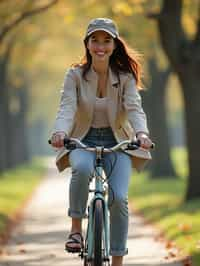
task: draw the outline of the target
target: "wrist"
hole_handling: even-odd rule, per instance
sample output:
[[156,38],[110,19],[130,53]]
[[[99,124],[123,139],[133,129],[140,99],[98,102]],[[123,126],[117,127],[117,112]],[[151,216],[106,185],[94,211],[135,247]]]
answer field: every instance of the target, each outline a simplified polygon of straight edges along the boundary
[[149,134],[148,133],[143,131],[140,131],[136,133],[136,138],[138,138],[140,136],[144,136],[149,137]]
[[67,134],[63,131],[57,131],[53,133],[52,136],[59,135],[63,135],[61,136],[67,137]]
[[66,135],[67,134],[63,131],[55,131],[57,132],[53,132],[53,136],[55,134],[62,133]]

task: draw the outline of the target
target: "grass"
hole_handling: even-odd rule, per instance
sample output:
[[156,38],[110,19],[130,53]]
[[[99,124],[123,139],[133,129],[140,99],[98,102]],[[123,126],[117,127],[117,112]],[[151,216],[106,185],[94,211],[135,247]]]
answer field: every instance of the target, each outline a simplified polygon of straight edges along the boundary
[[3,234],[7,224],[12,219],[14,214],[18,211],[25,201],[30,195],[33,190],[39,182],[45,171],[44,165],[42,160],[36,159],[29,164],[15,168],[17,169],[10,170],[0,175],[0,235]]
[[164,234],[168,239],[176,243],[177,246],[180,247],[183,253],[192,255],[194,266],[200,265],[200,199],[187,202],[184,201],[187,180],[186,176],[187,172],[186,154],[185,150],[177,149],[173,151],[172,157],[178,173],[180,177],[176,179],[169,178],[161,180],[156,180],[148,178],[148,173],[144,172],[138,175],[134,175],[131,181],[129,193],[129,199],[134,208],[144,215],[144,217],[155,224]]

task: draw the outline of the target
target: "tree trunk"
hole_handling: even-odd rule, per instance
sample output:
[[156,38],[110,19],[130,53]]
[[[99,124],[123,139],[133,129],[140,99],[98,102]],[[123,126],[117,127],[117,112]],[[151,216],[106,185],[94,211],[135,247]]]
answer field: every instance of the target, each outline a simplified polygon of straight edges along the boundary
[[[180,75],[180,79],[183,89],[185,104],[186,129],[188,151],[189,169],[190,175],[186,195],[186,199],[189,200],[195,198],[200,197],[200,157],[199,153],[200,149],[200,143],[199,139],[200,133],[200,125],[199,121],[200,113],[200,72],[198,76],[197,69],[192,63],[189,71],[185,71]],[[199,68],[200,70],[200,65]]]
[[149,59],[149,71],[151,78],[151,84],[149,89],[143,93],[144,97],[144,109],[146,106],[147,110],[146,111],[149,122],[150,132],[152,138],[156,143],[156,147],[154,152],[153,150],[153,159],[150,165],[151,178],[159,178],[176,177],[175,173],[170,157],[170,149],[168,129],[166,111],[166,106],[165,95],[167,82],[170,72],[170,67],[164,71],[160,70],[156,62],[155,56]]
[[6,119],[8,110],[7,109],[7,94],[5,86],[5,75],[4,70],[2,65],[1,63],[0,70],[0,95],[1,93],[0,102],[0,172],[2,172],[6,169],[7,165],[7,149],[6,145],[7,141],[6,135],[7,137],[6,126]]
[[181,16],[183,1],[181,0],[164,0],[162,9],[160,14],[152,15],[150,17],[157,19],[160,38],[162,46],[173,68],[179,79],[182,86],[185,104],[186,133],[188,149],[189,167],[189,173],[188,186],[186,196],[186,200],[194,199],[200,197],[200,162],[199,158],[200,144],[199,138],[200,134],[200,125],[199,121],[200,113],[200,89],[199,91],[200,85],[200,13],[197,24],[197,32],[192,40],[187,39],[184,33],[181,22]]
[[3,172],[8,166],[8,144],[8,134],[7,127],[9,119],[9,94],[7,88],[7,69],[10,53],[9,48],[6,53],[0,58],[0,95],[1,93],[0,102],[0,172]]
[[18,134],[19,142],[20,144],[18,145],[20,158],[20,162],[23,163],[28,161],[29,159],[28,143],[27,126],[27,116],[28,98],[28,88],[25,87],[27,86],[25,86],[21,88],[19,92],[20,106],[20,111],[18,115],[18,121],[19,127]]
[[18,91],[17,92],[15,96],[17,99],[19,103],[20,109],[12,113],[11,137],[10,162],[10,167],[14,167],[20,164],[24,163],[29,160],[28,142],[27,137],[28,139],[27,132],[27,121],[26,117],[27,111],[27,100],[28,102],[27,88],[23,87],[19,87],[21,88],[13,88],[13,91]]

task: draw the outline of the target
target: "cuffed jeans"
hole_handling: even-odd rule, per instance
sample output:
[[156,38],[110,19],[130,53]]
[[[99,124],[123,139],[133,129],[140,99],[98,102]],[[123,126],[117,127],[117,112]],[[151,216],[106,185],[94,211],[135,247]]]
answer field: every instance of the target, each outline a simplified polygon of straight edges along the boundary
[[[121,151],[114,153],[108,153],[104,155],[103,167],[106,174],[110,178],[108,179],[109,191],[109,199],[110,221],[110,255],[115,256],[122,256],[128,253],[126,246],[128,230],[128,187],[132,169],[130,156]],[[89,187],[89,178],[92,174],[94,170],[95,153],[78,149],[77,149],[70,152],[69,158],[72,169],[72,176],[70,186],[69,201],[70,205],[68,215],[74,218],[81,218],[85,217],[86,206],[88,197]],[[101,145],[108,148],[113,146],[117,143],[110,128],[103,128],[99,129],[91,128],[86,136],[82,141],[90,146]],[[112,168],[114,164],[114,168]]]

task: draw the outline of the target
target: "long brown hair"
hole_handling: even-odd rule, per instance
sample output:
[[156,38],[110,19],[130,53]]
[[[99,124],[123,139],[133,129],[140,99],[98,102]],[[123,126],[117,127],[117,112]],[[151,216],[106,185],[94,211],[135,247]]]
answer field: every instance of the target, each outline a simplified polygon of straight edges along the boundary
[[[119,77],[120,72],[121,73],[132,73],[136,81],[137,87],[139,90],[142,86],[141,75],[142,75],[141,60],[141,55],[137,52],[129,47],[128,45],[123,38],[119,37],[114,39],[116,46],[116,47],[113,52],[113,53],[110,57],[110,61],[109,63],[111,68],[115,74]],[[84,39],[85,51],[85,55],[78,64],[73,64],[73,66],[80,66],[84,69],[82,74],[84,79],[86,79],[86,76],[91,66],[92,62],[92,58],[87,47],[87,44],[90,36],[88,36],[88,37]]]

